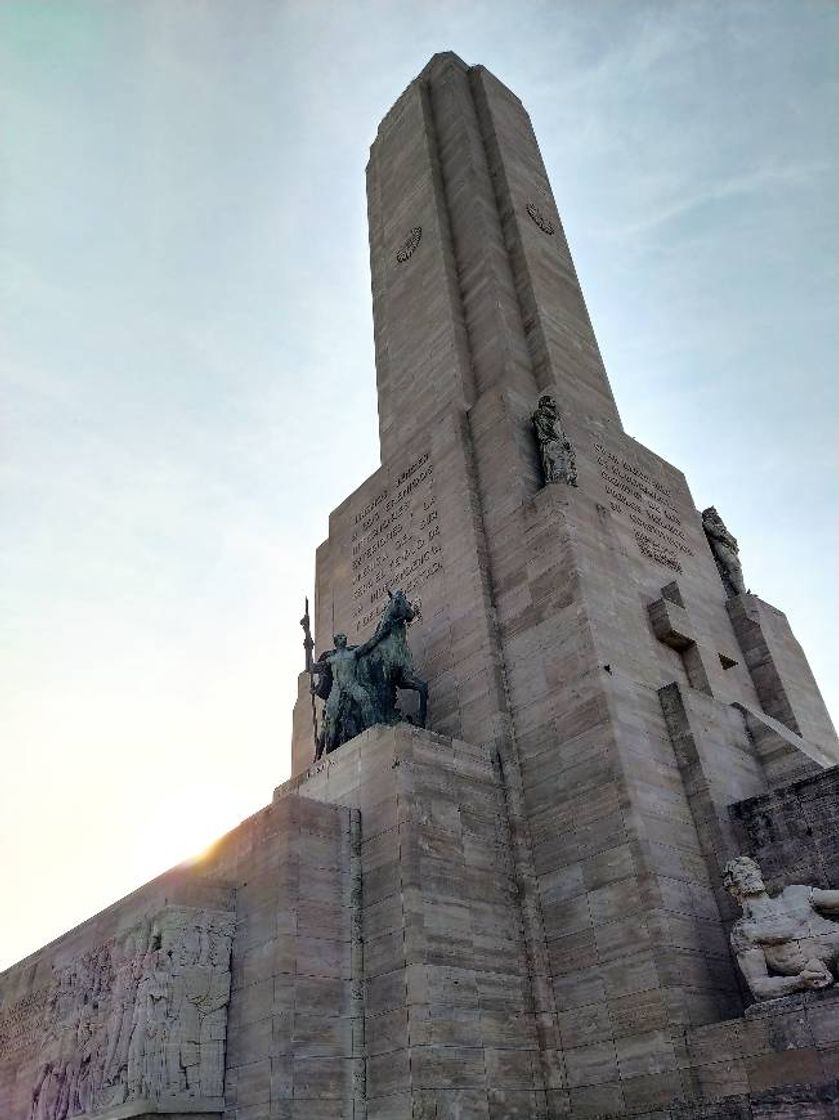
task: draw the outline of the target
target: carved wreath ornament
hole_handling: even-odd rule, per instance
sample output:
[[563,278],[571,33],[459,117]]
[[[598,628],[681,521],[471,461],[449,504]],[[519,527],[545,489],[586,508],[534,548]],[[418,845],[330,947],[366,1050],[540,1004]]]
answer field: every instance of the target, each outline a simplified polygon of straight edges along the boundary
[[412,228],[408,236],[396,253],[396,258],[399,263],[404,263],[411,257],[418,246],[422,236],[422,226],[417,226]]
[[530,217],[533,221],[542,231],[548,235],[553,235],[555,231],[555,227],[552,221],[542,213],[533,201],[527,203],[526,209]]

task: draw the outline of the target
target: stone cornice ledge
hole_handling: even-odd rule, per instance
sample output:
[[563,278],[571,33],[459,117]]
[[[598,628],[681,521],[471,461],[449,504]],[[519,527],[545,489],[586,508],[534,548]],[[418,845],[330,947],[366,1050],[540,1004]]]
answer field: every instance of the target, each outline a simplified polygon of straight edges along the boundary
[[208,1098],[180,1098],[165,1097],[158,1099],[140,1098],[112,1106],[104,1110],[83,1114],[77,1120],[146,1120],[153,1117],[166,1116],[173,1120],[178,1120],[182,1117],[189,1117],[189,1120],[213,1120],[225,1111],[224,1099],[220,1097]]

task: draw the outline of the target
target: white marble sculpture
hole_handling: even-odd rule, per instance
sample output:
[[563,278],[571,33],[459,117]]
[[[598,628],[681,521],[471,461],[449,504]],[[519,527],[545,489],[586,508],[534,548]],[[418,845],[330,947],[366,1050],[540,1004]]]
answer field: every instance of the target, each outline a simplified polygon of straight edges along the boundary
[[790,885],[774,898],[767,893],[759,865],[750,857],[742,855],[726,863],[723,873],[723,884],[741,906],[743,913],[731,929],[731,946],[754,998],[761,1001],[797,992],[824,988],[834,984],[834,970],[839,959],[839,922],[823,916],[830,913],[839,916],[839,891],[821,889],[801,884]]

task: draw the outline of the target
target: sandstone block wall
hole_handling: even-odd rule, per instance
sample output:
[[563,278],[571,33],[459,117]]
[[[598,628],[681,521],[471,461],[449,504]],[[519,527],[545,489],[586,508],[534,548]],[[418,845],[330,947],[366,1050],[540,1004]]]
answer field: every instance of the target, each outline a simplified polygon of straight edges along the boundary
[[[434,58],[385,118],[371,152],[368,180],[382,467],[335,511],[317,560],[316,637],[320,652],[340,629],[359,642],[372,633],[388,584],[421,601],[422,617],[408,633],[417,671],[430,685],[429,727],[497,753],[510,823],[512,870],[521,901],[522,933],[546,1053],[559,1044],[564,1051],[570,1107],[584,1110],[610,1086],[618,1110],[660,1106],[691,1089],[678,1060],[678,1033],[742,1013],[742,993],[726,940],[733,907],[721,889],[720,868],[740,843],[727,807],[822,766],[838,748],[803,659],[778,612],[762,603],[754,623],[751,595],[730,604],[682,472],[623,433],[532,129],[519,100],[490,75],[448,54]],[[553,392],[576,457],[578,486],[542,485],[530,418],[539,394]],[[295,766],[306,766],[311,748],[295,747]]]
[[362,920],[368,1117],[390,1120],[423,1116],[538,1116],[552,1091],[564,1088],[564,1075],[555,1040],[549,1052],[540,1043],[529,964],[523,939],[503,787],[490,751],[406,726],[371,729],[277,792],[280,798],[293,788],[300,796],[354,806],[361,815]]
[[[242,1120],[281,1116],[292,1099],[299,1101],[296,1115],[353,1115],[359,1011],[352,999],[350,856],[350,810],[291,797],[245,821],[200,862],[175,868],[0,976],[0,1114],[4,1120],[61,1120],[74,1115],[141,1116],[145,1113],[229,1115]],[[135,962],[121,950],[137,930],[162,934],[159,946],[145,941],[154,966],[144,972],[139,959],[138,990],[126,1001],[121,977]],[[199,1076],[180,1087],[173,1081],[195,1062]],[[168,935],[173,919],[187,930],[186,940]],[[216,927],[227,930],[226,958],[214,932]],[[126,1049],[126,1076],[119,1077],[119,1050]],[[192,967],[208,953],[214,968]],[[49,1040],[57,1034],[60,1054]]]
[[741,847],[759,861],[770,890],[779,890],[789,883],[798,882],[825,888],[839,889],[839,767],[834,767],[774,790],[769,793],[733,804],[730,811]]

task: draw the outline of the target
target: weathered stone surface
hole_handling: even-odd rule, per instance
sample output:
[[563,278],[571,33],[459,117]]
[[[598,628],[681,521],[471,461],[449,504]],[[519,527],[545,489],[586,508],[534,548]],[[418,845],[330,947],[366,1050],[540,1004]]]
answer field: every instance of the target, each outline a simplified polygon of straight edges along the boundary
[[734,632],[753,681],[760,707],[768,714],[796,734],[811,742],[827,754],[833,763],[839,762],[839,745],[835,728],[822,699],[806,658],[783,612],[750,593],[730,599],[727,606]]
[[737,802],[729,808],[742,850],[746,850],[759,862],[771,890],[781,889],[791,878],[825,888],[839,889],[839,768],[833,767],[768,793]]
[[[361,919],[368,1059],[367,1101],[372,1113],[386,1115],[386,1100],[401,1093],[447,1088],[478,1093],[486,1110],[489,1092],[544,1090],[544,1066],[557,1056],[540,1044],[533,985],[529,978],[509,846],[503,787],[489,751],[404,725],[372,728],[276,791],[280,800],[292,793],[325,802],[334,801],[361,811],[360,867],[364,891]],[[387,827],[364,828],[383,800],[394,808]]]

